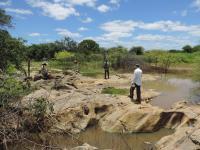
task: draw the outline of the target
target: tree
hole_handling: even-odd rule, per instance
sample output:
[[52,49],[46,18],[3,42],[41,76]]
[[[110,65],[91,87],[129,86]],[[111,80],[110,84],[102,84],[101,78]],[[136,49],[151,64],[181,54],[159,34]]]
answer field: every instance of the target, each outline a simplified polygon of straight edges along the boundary
[[60,51],[63,49],[59,49],[55,43],[43,43],[41,44],[34,44],[30,46],[29,47],[27,53],[28,58],[36,60],[43,60],[43,58],[54,58],[56,52]]
[[120,59],[128,54],[128,50],[124,47],[120,46],[117,47],[113,47],[108,49],[108,52],[109,58],[112,63],[116,63],[117,61],[122,60]]
[[196,46],[193,47],[193,52],[200,52],[200,45],[198,45]]
[[192,53],[193,51],[192,47],[189,45],[187,45],[182,48],[184,52],[188,53]]
[[24,58],[24,53],[26,49],[25,44],[24,46],[24,41],[21,39],[12,38],[8,32],[3,30],[0,30],[0,69],[3,71],[5,71],[10,64],[12,64],[19,68],[21,67],[21,64]]
[[79,51],[85,53],[86,54],[99,52],[100,51],[99,44],[98,45],[95,41],[91,40],[83,40],[83,41],[79,43],[78,48]]
[[0,27],[2,28],[7,27],[11,27],[12,16],[11,18],[11,16],[6,14],[5,10],[4,10],[0,8]]
[[76,51],[77,49],[77,42],[72,39],[69,37],[63,37],[65,38],[59,41],[56,41],[55,43],[58,49],[62,50],[71,51]]
[[138,55],[143,55],[144,53],[144,48],[140,46],[136,46],[138,47],[133,47],[129,50],[129,54],[130,53]]

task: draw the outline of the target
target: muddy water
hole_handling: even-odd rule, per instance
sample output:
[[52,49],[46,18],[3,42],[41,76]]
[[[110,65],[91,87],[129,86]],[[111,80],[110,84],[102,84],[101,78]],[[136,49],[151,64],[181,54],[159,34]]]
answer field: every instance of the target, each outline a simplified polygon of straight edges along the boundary
[[188,78],[179,77],[175,76],[167,76],[163,77],[160,77],[158,80],[154,81],[147,81],[143,83],[144,88],[149,89],[149,88],[154,89],[162,94],[152,100],[151,104],[154,105],[161,107],[165,109],[169,109],[175,103],[179,101],[187,100],[189,103],[194,104],[200,103],[200,89],[198,89],[199,83],[195,82]]
[[154,143],[156,142],[164,136],[174,133],[173,132],[172,130],[164,129],[154,133],[150,133],[130,134],[122,134],[124,135],[118,134],[113,134],[104,132],[100,129],[96,127],[92,127],[94,128],[90,128],[76,136],[81,142],[79,142],[76,140],[70,137],[61,136],[56,138],[54,136],[54,144],[58,145],[64,148],[68,148],[69,149],[73,147],[79,146],[83,143],[87,143],[100,149],[104,149],[123,150],[143,150],[145,146],[144,142],[150,142]]

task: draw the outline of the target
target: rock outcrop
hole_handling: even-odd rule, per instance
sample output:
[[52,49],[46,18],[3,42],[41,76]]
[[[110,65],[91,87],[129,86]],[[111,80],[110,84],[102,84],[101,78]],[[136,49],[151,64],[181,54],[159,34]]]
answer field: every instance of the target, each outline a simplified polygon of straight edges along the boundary
[[[200,149],[200,106],[196,105],[197,106],[192,105],[190,106],[185,103],[181,103],[183,102],[179,103],[171,110],[176,111],[178,111],[184,113],[185,115],[183,118],[182,123],[180,126],[175,129],[175,133],[171,135],[164,137],[156,144],[157,149],[162,150],[174,150],[172,149],[181,150],[187,150]],[[186,121],[187,119],[187,123]]]
[[[101,91],[104,87],[117,84],[117,83],[104,80],[97,80],[85,77],[81,77],[63,76],[58,86],[60,88],[54,88],[54,81],[44,81],[42,80],[35,84],[39,90],[36,91],[27,96],[22,100],[22,104],[26,107],[36,99],[41,97],[45,98],[54,103],[54,111],[56,118],[56,122],[51,128],[49,132],[53,132],[56,133],[65,131],[72,133],[79,133],[87,128],[87,127],[97,125],[103,130],[107,132],[118,133],[128,133],[149,132],[153,132],[163,128],[176,129],[174,134],[163,138],[157,142],[156,147],[161,150],[182,149],[186,147],[189,149],[195,149],[200,148],[200,135],[199,137],[200,129],[200,106],[189,106],[183,102],[178,104],[170,110],[164,110],[158,107],[149,104],[143,101],[141,105],[134,104],[127,96],[120,96],[105,94],[101,94]],[[143,91],[143,99],[150,99],[160,94],[152,90]],[[116,77],[117,82],[121,84],[121,77]],[[127,85],[122,85],[123,87],[127,87]],[[77,149],[83,148],[82,146]]]

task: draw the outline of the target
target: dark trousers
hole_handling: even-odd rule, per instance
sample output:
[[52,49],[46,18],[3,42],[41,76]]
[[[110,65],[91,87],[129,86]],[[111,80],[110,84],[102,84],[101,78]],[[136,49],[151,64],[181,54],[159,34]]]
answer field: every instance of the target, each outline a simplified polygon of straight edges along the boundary
[[104,72],[105,79],[109,79],[109,70],[105,70],[105,74]]
[[140,104],[141,102],[141,86],[140,86],[136,84],[135,84],[134,88],[132,85],[130,88],[130,97],[133,98],[134,96],[134,91],[136,87],[137,100]]

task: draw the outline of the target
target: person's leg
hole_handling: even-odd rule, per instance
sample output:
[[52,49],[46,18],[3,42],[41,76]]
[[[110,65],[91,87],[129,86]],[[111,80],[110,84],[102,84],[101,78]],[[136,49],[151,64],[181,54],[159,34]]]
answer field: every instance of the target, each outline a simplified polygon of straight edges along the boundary
[[141,87],[137,85],[136,84],[136,88],[137,98],[137,102],[140,103],[141,103]]
[[109,79],[110,78],[109,74],[109,70],[107,70],[108,78]]
[[106,70],[104,70],[104,79],[106,79]]

